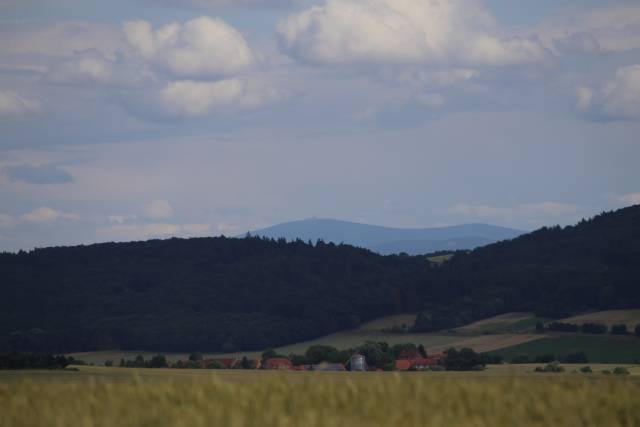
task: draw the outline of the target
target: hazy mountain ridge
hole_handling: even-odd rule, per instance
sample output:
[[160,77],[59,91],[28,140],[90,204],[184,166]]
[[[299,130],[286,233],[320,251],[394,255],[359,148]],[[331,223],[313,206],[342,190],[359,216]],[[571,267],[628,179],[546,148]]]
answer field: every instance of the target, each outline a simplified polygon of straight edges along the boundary
[[415,255],[445,250],[471,249],[498,241],[514,238],[525,233],[524,231],[498,226],[486,224],[467,224],[443,227],[425,228],[396,228],[329,219],[312,218],[312,219],[288,222],[249,232],[253,235],[274,238],[285,238],[289,240],[301,239],[314,242],[320,239],[338,244],[342,243],[369,249],[382,254],[390,254],[404,252]]

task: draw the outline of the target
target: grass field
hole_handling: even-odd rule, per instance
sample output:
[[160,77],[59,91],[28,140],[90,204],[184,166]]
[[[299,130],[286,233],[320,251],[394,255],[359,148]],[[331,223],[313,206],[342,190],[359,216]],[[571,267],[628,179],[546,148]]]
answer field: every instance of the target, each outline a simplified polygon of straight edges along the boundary
[[634,363],[640,360],[640,338],[629,336],[625,337],[606,335],[589,335],[560,334],[545,338],[490,352],[492,354],[499,355],[508,361],[519,355],[525,354],[531,356],[547,354],[553,354],[558,357],[581,351],[585,353],[590,362],[607,363],[611,362]]
[[572,323],[576,323],[580,324],[589,322],[605,324],[610,327],[614,324],[626,324],[630,332],[634,331],[636,325],[640,323],[640,309],[633,309],[631,310],[611,310],[595,312],[571,317],[562,320],[562,322]]
[[31,426],[286,426],[493,426],[640,426],[640,406],[636,403],[640,390],[640,368],[631,368],[633,374],[624,378],[595,374],[532,374],[532,365],[492,367],[483,372],[375,373],[322,373],[246,371],[206,371],[137,369],[84,367],[78,372],[44,371],[12,372],[0,371],[0,426],[24,427]]
[[535,330],[535,326],[538,321],[545,321],[549,319],[535,317],[533,312],[514,312],[500,315],[474,322],[468,325],[456,329],[456,332],[466,334],[483,334],[506,333],[517,333]]

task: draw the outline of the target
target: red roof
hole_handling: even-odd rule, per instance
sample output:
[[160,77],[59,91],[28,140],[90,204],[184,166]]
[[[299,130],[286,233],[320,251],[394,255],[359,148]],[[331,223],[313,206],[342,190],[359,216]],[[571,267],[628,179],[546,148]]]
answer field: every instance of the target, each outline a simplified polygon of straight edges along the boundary
[[396,360],[395,365],[396,369],[402,371],[411,369],[412,367],[425,366],[432,366],[438,364],[438,359],[434,358],[416,358],[411,360],[402,359]]
[[265,369],[291,369],[293,366],[290,360],[286,358],[277,357],[275,358],[271,358],[265,361],[264,365],[263,365]]

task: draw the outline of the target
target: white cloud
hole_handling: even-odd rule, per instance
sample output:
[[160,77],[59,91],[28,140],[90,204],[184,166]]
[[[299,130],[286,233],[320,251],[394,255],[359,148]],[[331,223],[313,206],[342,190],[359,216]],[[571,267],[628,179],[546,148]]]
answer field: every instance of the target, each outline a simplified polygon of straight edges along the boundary
[[37,223],[49,223],[60,220],[76,220],[80,218],[77,214],[67,213],[47,207],[41,207],[20,216],[21,220]]
[[212,82],[187,80],[171,82],[158,92],[158,105],[162,107],[165,114],[174,117],[185,117],[204,116],[213,112],[235,107],[246,108],[254,108],[283,98],[287,95],[275,89],[264,82],[257,80],[226,79]]
[[56,64],[49,69],[46,75],[46,80],[56,83],[68,84],[69,83],[97,83],[106,84],[112,79],[114,63],[106,58],[95,50],[91,50],[75,54],[72,58]]
[[182,81],[173,82],[167,85],[160,93],[160,99],[172,115],[181,116],[181,115],[194,116],[205,115],[215,108],[223,107],[238,102],[243,93],[243,85],[237,78],[214,82]]
[[36,100],[25,97],[13,91],[0,90],[0,116],[21,116],[34,114],[40,112],[41,108],[40,103]]
[[631,65],[618,69],[612,79],[603,85],[598,89],[594,89],[586,87],[580,87],[577,91],[577,105],[580,110],[586,113],[600,118],[611,119],[640,119],[640,65]]
[[115,224],[119,224],[119,225],[127,223],[127,222],[136,221],[138,217],[134,214],[129,214],[131,215],[108,215],[107,218],[110,222]]
[[175,22],[164,26],[154,31],[149,22],[145,21],[133,21],[125,23],[123,28],[126,39],[136,53],[146,60],[161,66],[173,76],[180,78],[222,78],[236,75],[249,69],[255,63],[255,57],[243,36],[235,29],[220,19],[203,16],[184,23]]
[[629,193],[621,196],[617,198],[617,201],[627,206],[638,205],[640,205],[640,192],[635,192],[637,193]]
[[322,6],[314,6],[302,12],[290,15],[279,22],[278,31],[282,46],[293,56],[312,63],[327,64],[354,64],[359,63],[460,65],[504,65],[535,62],[545,57],[545,51],[535,38],[509,37],[502,36],[496,22],[479,0],[327,0]]
[[174,213],[173,207],[171,205],[167,200],[155,200],[145,205],[144,210],[145,213],[149,218],[158,220],[159,219],[168,219],[172,217]]

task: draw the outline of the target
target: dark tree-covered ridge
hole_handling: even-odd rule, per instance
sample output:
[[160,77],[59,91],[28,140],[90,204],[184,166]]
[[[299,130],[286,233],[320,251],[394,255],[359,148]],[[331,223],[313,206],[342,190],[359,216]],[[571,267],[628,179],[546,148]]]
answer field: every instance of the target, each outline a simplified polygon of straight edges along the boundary
[[575,226],[543,228],[512,240],[492,244],[467,253],[459,253],[434,272],[429,279],[437,291],[438,298],[420,315],[415,330],[430,331],[455,326],[490,315],[512,311],[535,310],[540,317],[560,318],[582,311],[640,307],[640,205],[601,214],[589,220],[584,220]]
[[45,351],[73,351],[114,348],[168,351],[225,351],[273,347],[356,326],[361,322],[391,313],[421,309],[425,297],[429,262],[423,257],[383,257],[368,251],[344,245],[279,241],[256,238],[235,239],[219,238],[174,239],[127,243],[109,243],[84,246],[48,248],[14,254],[0,254],[1,296],[0,303],[0,337],[3,348]]
[[559,318],[585,310],[640,307],[640,205],[596,216],[574,226],[545,228],[509,241],[501,242],[468,252],[460,252],[439,267],[429,262],[425,256],[382,256],[353,246],[253,238],[238,239],[218,238],[177,239],[42,249],[14,254],[0,254],[0,349],[61,352],[119,348],[127,350],[170,351],[224,351],[262,349],[312,338],[351,327],[373,318],[401,312],[421,311],[414,329],[428,332],[453,327],[478,319],[511,311],[536,310],[540,316]]

